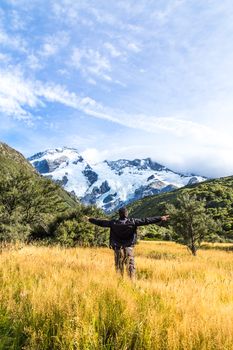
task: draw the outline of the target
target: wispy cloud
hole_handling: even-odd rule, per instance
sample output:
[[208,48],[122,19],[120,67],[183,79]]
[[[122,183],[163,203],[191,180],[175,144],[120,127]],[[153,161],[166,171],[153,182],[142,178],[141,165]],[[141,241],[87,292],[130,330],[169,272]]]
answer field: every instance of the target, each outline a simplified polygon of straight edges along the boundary
[[29,69],[34,70],[38,70],[43,68],[44,66],[44,64],[40,58],[33,53],[31,53],[27,55],[26,61],[26,65]]
[[136,114],[132,115],[119,110],[114,110],[108,107],[103,106],[90,97],[80,97],[73,92],[69,92],[65,86],[49,83],[43,83],[39,81],[27,81],[17,69],[13,72],[0,72],[1,77],[0,92],[0,107],[3,112],[17,119],[31,120],[33,124],[33,116],[30,110],[33,109],[45,108],[47,103],[56,102],[81,111],[88,115],[96,118],[106,120],[130,128],[137,129],[152,133],[164,132],[168,132],[179,137],[191,138],[201,142],[204,136],[209,142],[219,136],[216,132],[209,127],[193,121],[173,116],[169,117],[150,116],[141,114],[139,115]]
[[[210,173],[220,174],[215,165],[224,162],[224,174],[233,172],[233,165],[230,160],[233,147],[231,134],[233,106],[233,45],[230,39],[233,34],[233,9],[231,0],[208,0],[204,1],[168,0],[152,2],[145,0],[138,2],[130,0],[88,2],[68,0],[37,0],[30,2],[26,0],[4,0],[0,16],[0,109],[2,118],[11,117],[11,136],[13,127],[24,138],[31,139],[32,127],[43,148],[46,130],[55,146],[62,140],[75,146],[72,141],[86,149],[84,143],[79,143],[78,139],[94,130],[96,135],[92,140],[86,139],[88,149],[100,149],[103,155],[107,140],[109,156],[147,154],[158,158],[160,162],[166,161],[173,166],[190,169],[201,168]],[[22,121],[29,125],[31,129],[22,131]],[[69,128],[61,121],[69,120]],[[121,152],[118,143],[121,138]]]
[[18,35],[10,35],[0,28],[0,44],[4,47],[19,51],[21,51],[25,52],[26,50],[27,45],[25,40]]
[[111,71],[111,65],[109,60],[106,56],[102,55],[99,51],[91,49],[83,49],[75,48],[72,55],[71,60],[72,65],[77,69],[78,69],[87,77],[92,76],[100,78],[105,80],[110,81],[112,80],[110,75],[109,74]]
[[58,54],[60,50],[67,46],[69,43],[70,38],[69,37],[68,33],[64,32],[58,32],[55,34],[43,38],[43,43],[40,51],[39,52],[40,55],[42,56],[49,57]]
[[18,30],[22,30],[26,28],[26,24],[22,17],[18,12],[19,11],[13,10],[12,10],[10,14],[11,20],[11,24],[13,29],[17,31]]
[[92,106],[96,104],[95,101],[88,97],[80,98],[74,93],[70,93],[63,86],[50,83],[45,84],[37,80],[33,81],[24,78],[23,74],[17,69],[12,68],[8,71],[0,71],[0,108],[2,112],[19,120],[31,120],[32,124],[34,118],[32,113],[32,109],[34,112],[40,108],[44,108],[46,106],[46,102],[55,102],[63,104],[70,107],[84,109],[88,106]]
[[12,59],[10,55],[9,54],[1,53],[0,54],[0,61],[3,63],[7,63],[8,64],[11,60]]
[[16,69],[11,71],[11,69],[8,71],[0,71],[0,108],[2,112],[21,120],[23,119],[29,121],[32,117],[31,113],[27,111],[27,107],[34,108],[41,103],[38,99],[34,92],[33,85],[29,82],[25,82],[22,77],[20,71]]
[[123,52],[122,52],[118,49],[111,43],[110,42],[106,42],[105,44],[104,42],[104,48],[109,52],[112,57],[121,57],[123,54]]

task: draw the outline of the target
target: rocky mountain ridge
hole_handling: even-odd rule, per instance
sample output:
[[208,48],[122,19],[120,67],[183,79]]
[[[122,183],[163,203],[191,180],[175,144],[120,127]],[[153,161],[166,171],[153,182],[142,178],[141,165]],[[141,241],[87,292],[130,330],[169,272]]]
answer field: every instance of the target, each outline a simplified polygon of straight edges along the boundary
[[174,189],[182,187],[186,185],[200,182],[205,180],[204,177],[191,174],[186,175],[175,172],[158,163],[154,162],[150,158],[129,160],[125,159],[113,160],[107,160],[93,164],[89,164],[78,151],[74,148],[63,147],[44,151],[36,154],[28,159],[39,173],[54,180],[62,185],[64,189],[76,195],[84,204],[94,204],[102,208],[105,212],[109,213],[121,206],[151,195],[170,191]]

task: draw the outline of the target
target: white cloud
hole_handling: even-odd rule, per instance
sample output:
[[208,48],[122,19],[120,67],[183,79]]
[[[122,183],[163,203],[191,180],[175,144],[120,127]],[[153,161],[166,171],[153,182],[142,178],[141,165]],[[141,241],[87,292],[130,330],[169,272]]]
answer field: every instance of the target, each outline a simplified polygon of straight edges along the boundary
[[41,69],[43,68],[43,64],[41,60],[34,54],[32,53],[33,54],[29,54],[27,57],[26,63],[29,68],[33,70]]
[[44,42],[40,51],[39,52],[40,55],[46,57],[54,56],[54,55],[58,54],[58,52],[69,44],[70,39],[68,33],[64,32],[58,32],[55,34],[48,36],[43,39]]
[[159,9],[159,10],[152,11],[151,15],[153,19],[159,22],[159,23],[164,25],[174,13],[180,6],[184,4],[186,0],[174,0],[170,1],[169,0],[166,4],[165,2],[165,7],[163,10]]
[[0,71],[0,108],[2,112],[21,120],[22,119],[28,120],[32,119],[31,113],[27,111],[28,107],[32,108],[42,104],[37,97],[34,91],[33,86],[30,82],[25,82],[19,70],[15,69],[11,69],[10,71]]
[[[82,154],[91,164],[105,160],[130,159],[151,157],[155,161],[175,171],[186,173],[194,173],[209,177],[213,177],[228,176],[233,174],[233,169],[232,148],[219,147],[219,148],[206,147],[202,145],[194,145],[191,140],[185,139],[181,144],[177,139],[172,137],[169,141],[166,139],[166,135],[162,134],[155,138],[154,138],[147,134],[128,134],[123,133],[122,138],[125,141],[119,144],[119,138],[117,141],[117,135],[105,139],[105,142],[110,146],[107,148],[103,145],[99,148],[85,148],[85,144]],[[140,137],[140,143],[137,141]]]
[[94,148],[88,148],[81,152],[81,154],[84,158],[89,164],[95,164],[107,158],[108,154],[108,152],[107,151],[101,152],[98,150]]
[[90,97],[80,97],[75,93],[69,92],[65,86],[49,83],[43,83],[39,81],[30,81],[25,79],[20,71],[16,70],[7,72],[3,71],[1,73],[0,87],[1,107],[4,112],[19,118],[27,118],[32,117],[30,112],[28,112],[28,107],[31,108],[45,107],[45,103],[44,99],[49,102],[57,102],[81,111],[95,118],[102,119],[116,123],[132,129],[137,129],[152,133],[164,132],[172,134],[179,138],[189,138],[203,144],[214,142],[218,144],[222,142],[224,144],[229,141],[224,134],[223,139],[220,134],[209,126],[202,123],[195,122],[187,119],[189,115],[182,112],[176,116],[167,117],[151,116],[143,114],[132,114],[126,113],[120,110],[115,110],[103,106]]
[[96,86],[97,84],[96,80],[95,80],[92,78],[88,78],[87,81],[89,84]]
[[146,157],[150,156],[155,160],[168,166],[175,170],[186,171],[201,172],[202,175],[211,176],[229,175],[233,169],[233,164],[232,157],[233,147],[232,142],[228,135],[203,124],[194,122],[190,120],[181,119],[175,116],[165,118],[142,115],[133,115],[127,114],[121,111],[115,111],[105,107],[89,97],[80,97],[76,94],[68,91],[64,86],[49,83],[45,84],[39,81],[27,81],[19,71],[15,70],[10,72],[0,72],[1,77],[0,84],[0,107],[1,111],[19,120],[23,120],[32,125],[34,118],[28,109],[43,109],[49,102],[56,102],[80,111],[90,116],[123,125],[140,134],[132,139],[130,132],[120,136],[124,141],[120,142],[123,146],[119,147],[119,138],[115,136],[106,141],[110,147],[101,149],[91,148],[84,149],[83,155],[91,162],[122,157]]
[[155,161],[168,167],[173,170],[185,173],[193,173],[211,177],[228,176],[233,174],[233,169],[232,148],[220,146],[216,147],[213,145],[209,147],[201,144],[196,144],[191,138],[186,138],[181,142],[175,137],[171,135],[169,139],[165,133],[158,134],[155,138],[151,135],[136,132],[134,133],[128,133],[123,132],[121,136],[121,143],[119,143],[119,139],[117,135],[105,138],[105,143],[109,145],[107,149],[103,144],[99,149],[93,148],[88,148],[83,150],[82,154],[87,156],[90,163],[93,163],[107,159],[110,160],[116,160],[122,158],[126,159],[145,158],[150,157]]
[[134,42],[126,42],[126,48],[130,51],[137,53],[138,53],[142,50],[141,49],[138,43]]
[[58,2],[52,2],[52,9],[53,13],[59,21],[65,22],[66,23],[70,25],[76,25],[79,19],[79,13],[80,3],[67,0],[62,0]]
[[4,63],[9,63],[11,60],[12,59],[10,55],[9,54],[1,53],[0,51],[0,61]]
[[25,21],[24,20],[22,17],[18,12],[19,11],[13,10],[11,13],[11,26],[12,26],[14,30],[21,30],[25,29],[26,25]]
[[119,50],[112,44],[108,42],[104,43],[104,47],[108,50],[106,51],[109,51],[110,55],[115,58],[115,57],[119,57],[123,55],[123,54],[124,53]]
[[32,81],[25,78],[20,70],[12,67],[9,71],[0,71],[0,108],[2,112],[14,117],[15,118],[20,120],[25,119],[29,120],[29,119],[33,120],[33,114],[27,109],[36,109],[45,107],[45,102],[55,102],[63,104],[70,107],[84,111],[88,110],[88,108],[98,108],[98,104],[92,99],[88,97],[81,98],[76,94],[68,91],[64,86],[51,83],[43,83],[40,81]]
[[23,39],[18,35],[10,35],[0,28],[0,45],[10,48],[14,50],[25,52],[27,51],[27,45],[25,40]]
[[[55,118],[66,118],[71,109],[60,108],[55,103],[74,109],[74,117],[84,116],[83,123],[89,118],[89,122],[104,129],[102,135],[87,147],[93,150],[88,152],[95,155],[93,148],[99,149],[100,139],[108,140],[109,149],[106,154],[101,148],[101,154],[110,157],[139,154],[149,155],[180,169],[202,167],[203,171],[217,173],[220,168],[224,174],[232,169],[231,153],[233,153],[232,137],[233,119],[232,91],[233,87],[233,48],[231,39],[233,32],[232,16],[233,8],[230,0],[187,1],[183,0],[147,1],[136,2],[131,0],[85,2],[72,0],[46,1],[9,0],[10,11],[0,11],[0,44],[3,49],[0,55],[0,63],[6,70],[0,70],[0,105],[1,111],[18,119],[32,123],[42,111],[46,116],[41,125],[55,126]],[[108,129],[125,130],[124,137],[118,135],[113,144],[108,134]],[[77,85],[78,72],[83,76]],[[79,132],[78,126],[74,123],[75,133]],[[95,96],[96,101],[85,95]],[[137,134],[136,141],[130,135]],[[122,146],[119,151],[119,139]]]
[[94,50],[90,48],[81,49],[77,48],[75,48],[72,55],[71,62],[72,64],[75,68],[80,70],[83,75],[88,77],[89,79],[89,76],[95,76],[102,79],[109,81],[111,81],[112,80],[109,74],[111,71],[111,64],[108,58],[102,54],[97,50]]
[[58,49],[59,48],[55,45],[51,43],[45,43],[42,48],[41,55],[46,56],[52,56],[57,53]]

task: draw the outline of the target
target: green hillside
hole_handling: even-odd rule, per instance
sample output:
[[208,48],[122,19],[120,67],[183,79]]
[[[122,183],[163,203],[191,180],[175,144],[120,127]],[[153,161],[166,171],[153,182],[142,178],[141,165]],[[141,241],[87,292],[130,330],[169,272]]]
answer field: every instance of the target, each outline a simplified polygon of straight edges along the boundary
[[166,204],[169,203],[176,204],[177,196],[188,191],[191,195],[195,194],[198,199],[206,199],[206,211],[213,216],[215,220],[221,222],[221,227],[218,233],[219,236],[225,240],[233,240],[233,176],[211,180],[205,181],[205,182],[184,187],[180,189],[158,195],[147,197],[132,204],[128,207],[131,216],[138,217],[161,215],[166,212]]
[[20,170],[27,170],[34,174],[35,172],[34,168],[27,161],[22,154],[10,147],[6,144],[0,142],[0,176],[2,176],[8,174],[13,174],[13,172]]
[[[32,181],[36,181],[41,180],[41,186],[48,184],[52,185],[53,182],[44,178],[36,172],[34,168],[21,153],[4,143],[0,143],[0,179],[1,183],[5,181],[10,178],[12,178],[19,174],[23,175],[27,175]],[[76,207],[77,203],[68,193],[58,186],[54,185],[54,190],[56,194],[60,197],[63,202],[64,200],[64,205],[68,207]]]
[[104,214],[99,210],[92,207],[85,207],[78,202],[72,196],[51,180],[41,176],[35,170],[22,154],[5,144],[0,142],[0,241],[22,241],[46,239],[49,241],[56,242],[67,245],[86,244],[104,244],[106,241],[106,231],[96,229],[91,225],[84,222],[83,218],[85,215],[92,216],[101,216]]

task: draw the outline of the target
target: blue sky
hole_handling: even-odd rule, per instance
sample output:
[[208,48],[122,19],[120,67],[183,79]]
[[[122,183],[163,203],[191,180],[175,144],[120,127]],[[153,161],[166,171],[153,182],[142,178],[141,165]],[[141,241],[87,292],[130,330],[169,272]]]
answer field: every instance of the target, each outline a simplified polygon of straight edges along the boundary
[[197,173],[208,176],[233,175],[233,138],[233,3],[229,0],[141,0],[136,2],[131,0],[106,1],[42,0],[1,0],[0,7],[0,139],[21,151],[26,156],[51,148],[65,146],[76,147],[91,162],[108,159],[149,157],[176,170]]

